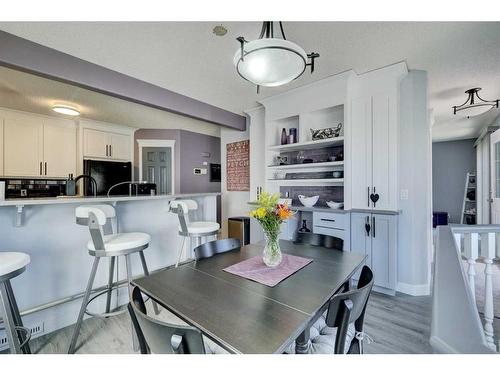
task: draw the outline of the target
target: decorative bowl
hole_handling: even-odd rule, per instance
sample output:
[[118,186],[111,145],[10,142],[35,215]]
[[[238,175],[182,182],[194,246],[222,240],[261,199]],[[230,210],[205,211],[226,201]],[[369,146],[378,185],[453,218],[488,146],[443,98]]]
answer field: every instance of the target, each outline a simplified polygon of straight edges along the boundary
[[298,195],[299,200],[302,204],[303,206],[308,207],[312,207],[316,204],[319,199],[319,196],[315,196],[309,197],[302,195]]
[[343,208],[344,204],[345,203],[341,202],[327,201],[326,203],[328,206],[329,207],[333,209],[339,209]]

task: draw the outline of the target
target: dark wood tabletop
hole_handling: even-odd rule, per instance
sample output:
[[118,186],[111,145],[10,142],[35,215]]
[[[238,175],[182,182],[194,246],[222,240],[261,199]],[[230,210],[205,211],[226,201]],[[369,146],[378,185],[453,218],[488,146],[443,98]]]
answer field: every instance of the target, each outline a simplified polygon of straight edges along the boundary
[[230,352],[239,353],[280,353],[296,338],[309,327],[325,307],[330,298],[340,290],[362,264],[365,258],[363,255],[307,245],[296,245],[288,241],[280,241],[281,250],[285,253],[314,259],[312,262],[274,287],[270,287],[223,271],[224,268],[262,253],[263,245],[249,245],[242,247],[240,251],[233,251],[159,272],[147,277],[136,279],[133,283],[140,287],[143,292],[188,323],[198,328],[206,335]]

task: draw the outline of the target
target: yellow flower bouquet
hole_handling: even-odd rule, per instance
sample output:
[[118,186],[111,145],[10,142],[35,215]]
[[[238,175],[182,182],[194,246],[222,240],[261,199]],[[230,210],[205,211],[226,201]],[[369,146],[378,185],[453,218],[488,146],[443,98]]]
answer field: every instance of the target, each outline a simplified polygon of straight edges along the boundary
[[294,215],[294,212],[285,204],[280,204],[279,199],[280,197],[278,193],[274,194],[263,192],[260,195],[256,203],[257,207],[250,212],[250,216],[256,219],[263,229],[266,239],[266,245],[264,249],[263,258],[264,263],[270,267],[276,267],[281,263],[282,257],[279,242],[279,237],[281,225],[283,223]]

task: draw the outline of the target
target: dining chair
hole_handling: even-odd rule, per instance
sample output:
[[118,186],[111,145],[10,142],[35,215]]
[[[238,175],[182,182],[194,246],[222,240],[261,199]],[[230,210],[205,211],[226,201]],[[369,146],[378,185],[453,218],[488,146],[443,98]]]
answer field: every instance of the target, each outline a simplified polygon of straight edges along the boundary
[[[336,295],[330,300],[327,312],[320,317],[313,325],[310,332],[310,341],[307,354],[363,354],[363,340],[371,340],[368,335],[364,334],[363,327],[367,303],[372,289],[374,280],[373,273],[369,267],[365,265],[362,269],[358,283],[357,288]],[[285,350],[285,353],[295,353],[295,342]]]
[[217,254],[223,253],[235,250],[239,250],[241,247],[241,241],[236,238],[227,238],[229,239],[218,240],[207,242],[195,248],[194,251],[196,260],[199,260],[211,257]]
[[139,287],[133,286],[130,293],[130,301],[127,307],[138,339],[141,354],[207,354],[223,353],[223,349],[211,343],[205,341],[200,330],[194,327],[187,325],[178,325],[164,322],[147,315],[146,307]]
[[293,239],[293,243],[298,244],[305,244],[315,246],[319,246],[324,247],[330,249],[336,249],[342,251],[343,247],[343,240],[336,237],[308,232],[296,232]]

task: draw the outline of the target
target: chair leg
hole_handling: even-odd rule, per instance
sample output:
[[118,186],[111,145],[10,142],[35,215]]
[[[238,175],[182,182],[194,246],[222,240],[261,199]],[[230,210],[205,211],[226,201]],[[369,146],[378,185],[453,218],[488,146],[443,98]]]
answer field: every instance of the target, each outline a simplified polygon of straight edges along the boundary
[[[145,258],[144,253],[145,252],[141,251],[139,253],[143,269],[145,276],[149,276],[149,272],[147,266]],[[155,315],[158,315],[160,313],[159,308],[157,304],[153,299],[152,301],[153,309],[155,313]]]
[[68,354],[74,354],[77,340],[81,326],[85,313],[92,289],[93,284],[97,270],[100,258],[99,257],[95,257],[85,293],[83,298],[81,307],[71,341],[68,351]]
[[[10,281],[8,279],[5,283],[5,285],[13,317],[15,326],[19,327],[23,327],[23,324],[15,298]],[[26,334],[22,329],[17,332],[20,344],[26,340]],[[26,344],[21,347],[22,352],[25,354],[31,354],[30,346],[27,341]]]
[[106,313],[109,313],[111,305],[112,289],[113,280],[114,276],[115,260],[116,257],[110,257],[109,262],[109,270],[108,283],[108,287],[106,305]]
[[175,268],[177,268],[180,262],[182,256],[184,252],[184,247],[186,239],[185,235],[184,237],[183,235],[183,239],[181,247],[179,250],[178,254],[178,258],[176,264],[175,263]]
[[10,352],[13,354],[17,354],[21,353],[20,344],[18,340],[18,336],[16,333],[14,319],[11,308],[9,303],[9,299],[5,284],[6,283],[0,282],[0,294],[2,303],[0,305],[2,315],[4,319],[5,329],[7,337],[10,347]]
[[[132,276],[131,259],[130,254],[126,254],[125,257],[126,267],[126,271],[128,283],[128,288],[130,288],[130,284],[132,280]],[[131,323],[132,327],[132,337],[133,349],[135,352],[139,351],[139,344],[138,339],[133,322]]]

